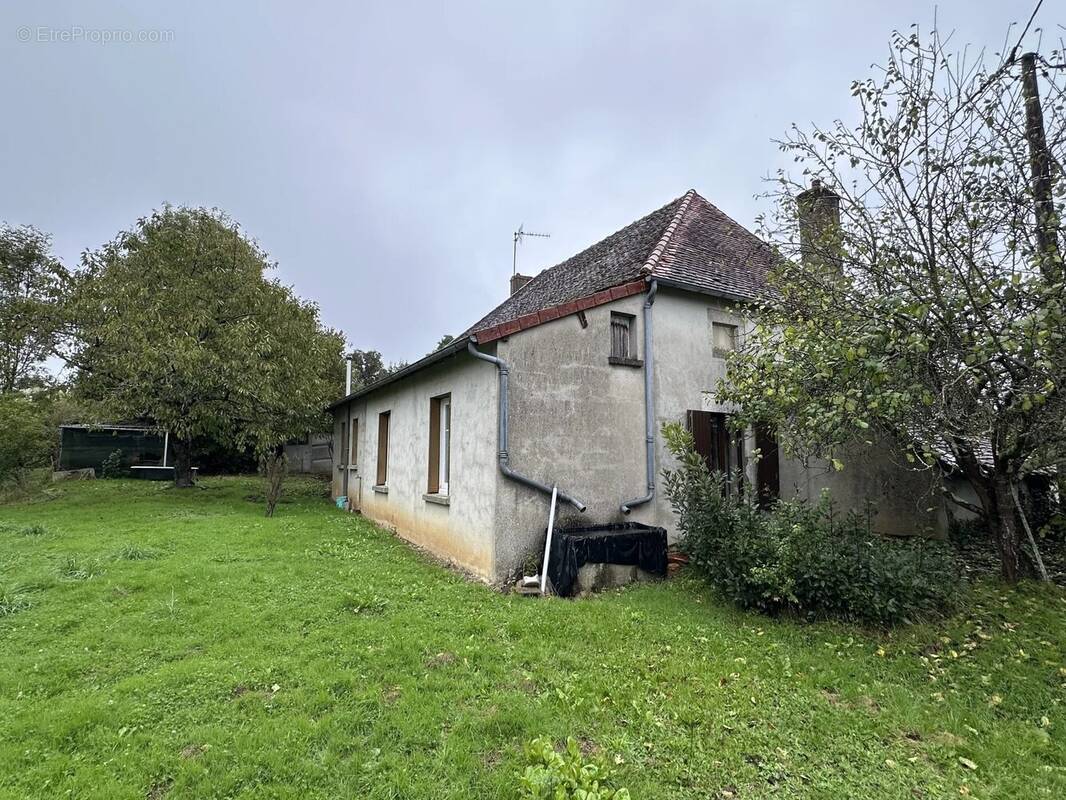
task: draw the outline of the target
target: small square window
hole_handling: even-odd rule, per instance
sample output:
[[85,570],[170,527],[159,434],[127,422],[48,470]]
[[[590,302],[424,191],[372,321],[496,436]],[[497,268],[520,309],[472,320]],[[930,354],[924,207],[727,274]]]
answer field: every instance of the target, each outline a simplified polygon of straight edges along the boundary
[[718,358],[726,358],[732,352],[736,350],[737,340],[737,326],[720,323],[712,323],[712,337],[713,355]]
[[636,355],[632,337],[634,316],[617,312],[611,312],[611,357],[618,359],[635,359]]

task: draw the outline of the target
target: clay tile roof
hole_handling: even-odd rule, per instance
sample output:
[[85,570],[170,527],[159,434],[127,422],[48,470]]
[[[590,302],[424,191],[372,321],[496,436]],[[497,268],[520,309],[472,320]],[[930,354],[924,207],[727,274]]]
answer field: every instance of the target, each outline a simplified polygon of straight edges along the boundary
[[467,330],[464,336],[630,282],[649,274],[663,282],[738,300],[752,300],[761,293],[773,258],[769,247],[694,191],[690,191],[559,264],[543,271]]

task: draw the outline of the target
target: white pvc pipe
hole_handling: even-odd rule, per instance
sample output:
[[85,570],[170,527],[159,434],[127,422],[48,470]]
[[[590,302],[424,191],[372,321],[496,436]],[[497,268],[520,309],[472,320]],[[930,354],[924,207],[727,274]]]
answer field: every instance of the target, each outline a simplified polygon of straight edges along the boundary
[[162,465],[163,467],[167,467],[168,446],[169,442],[169,431],[165,431],[164,449]]
[[547,572],[556,508],[558,490],[553,485],[548,525],[540,579],[540,590],[542,595],[546,593]]
[[345,396],[351,395],[352,381],[352,362],[351,358],[346,358],[346,373]]

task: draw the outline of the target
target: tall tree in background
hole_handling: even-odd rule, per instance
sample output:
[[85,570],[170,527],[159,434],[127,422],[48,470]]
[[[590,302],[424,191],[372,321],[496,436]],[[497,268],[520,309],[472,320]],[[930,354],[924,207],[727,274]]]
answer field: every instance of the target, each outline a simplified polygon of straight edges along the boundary
[[[861,121],[805,131],[795,128],[781,146],[803,167],[802,183],[780,175],[775,213],[763,222],[766,236],[785,256],[772,280],[775,290],[756,316],[757,326],[732,364],[723,396],[743,406],[742,419],[776,422],[789,449],[833,457],[841,445],[855,439],[907,441],[914,465],[935,468],[940,457],[951,458],[973,486],[979,503],[950,498],[983,516],[988,525],[1007,581],[1031,573],[1039,556],[1017,493],[1026,472],[1066,461],[1066,303],[1061,255],[1048,241],[1061,241],[1062,177],[1057,171],[1044,182],[1051,189],[1038,215],[1021,63],[1012,53],[990,65],[950,53],[936,32],[929,36],[894,34],[890,60],[878,77],[852,84]],[[1051,53],[1056,66],[1043,74],[1047,164],[1066,164],[1066,107],[1061,53]],[[833,189],[802,193],[811,177],[820,178]],[[843,225],[824,224],[838,201]]]
[[265,278],[272,265],[264,252],[221,213],[197,208],[177,208],[166,206],[98,250],[85,255],[66,308],[77,337],[67,358],[78,369],[77,386],[83,395],[99,402],[116,417],[142,419],[170,432],[177,487],[192,486],[192,437],[206,436],[222,442],[254,446],[265,467],[275,467],[284,440],[320,427],[324,408],[341,379],[343,338],[320,326],[317,307],[300,301],[289,289]]
[[299,300],[288,288],[275,283],[265,283],[261,290],[259,316],[270,329],[258,342],[256,355],[261,367],[247,387],[248,393],[237,421],[237,442],[239,446],[250,446],[258,456],[267,484],[267,516],[272,516],[279,498],[287,467],[282,445],[296,437],[327,429],[331,423],[324,411],[326,404],[335,398],[343,379],[343,337],[339,332],[323,329],[317,305]]
[[32,226],[15,227],[0,224],[0,395],[44,380],[43,362],[51,354],[59,325],[56,309],[67,274],[51,251],[50,237]]
[[379,351],[373,351],[353,350],[349,356],[352,362],[352,385],[353,391],[367,386],[389,374],[389,370],[384,363],[382,355]]
[[454,336],[448,334],[444,334],[438,341],[433,351],[431,352],[436,352],[440,350],[450,344],[454,341]]
[[352,387],[353,391],[363,388],[405,367],[407,363],[403,361],[385,364],[382,354],[375,350],[364,351],[359,349],[351,351],[348,357],[352,360]]

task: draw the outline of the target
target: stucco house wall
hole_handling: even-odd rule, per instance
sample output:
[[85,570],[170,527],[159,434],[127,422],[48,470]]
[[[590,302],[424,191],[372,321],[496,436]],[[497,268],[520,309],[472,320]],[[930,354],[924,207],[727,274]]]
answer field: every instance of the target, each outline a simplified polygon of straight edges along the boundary
[[[644,358],[641,313],[644,297],[640,294],[584,311],[587,327],[573,314],[521,332],[498,342],[498,355],[510,365],[510,456],[512,469],[549,485],[556,485],[588,505],[583,514],[567,503],[558,507],[560,524],[590,524],[623,520],[619,507],[625,500],[645,493],[643,368],[609,364],[611,312],[633,314],[632,338],[639,358]],[[503,478],[497,484],[497,542],[496,575],[501,579],[517,572],[542,546],[550,506],[545,495]],[[648,515],[634,511],[633,519],[640,522]]]
[[[497,387],[494,368],[467,355],[459,355],[353,401],[334,410],[334,452],[337,463],[333,483],[335,497],[343,494],[343,470],[348,469],[348,495],[351,507],[371,519],[395,530],[400,536],[483,577],[493,578],[495,516]],[[445,504],[426,500],[428,481],[430,400],[450,393],[452,406],[451,482]],[[375,487],[377,459],[379,413],[390,412],[388,478],[385,487]],[[357,465],[342,465],[341,421],[349,432],[352,419],[359,419]]]

